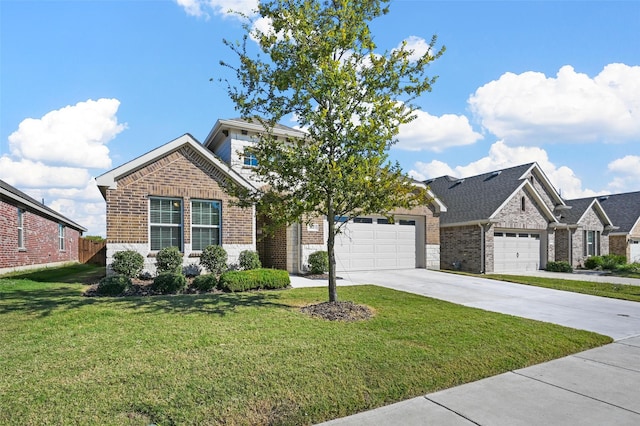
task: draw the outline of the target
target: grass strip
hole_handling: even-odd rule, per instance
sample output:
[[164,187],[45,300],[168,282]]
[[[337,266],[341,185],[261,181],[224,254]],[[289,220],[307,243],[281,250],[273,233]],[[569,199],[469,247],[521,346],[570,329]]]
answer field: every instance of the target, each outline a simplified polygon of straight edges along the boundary
[[611,298],[640,302],[640,286],[624,284],[603,283],[599,282],[569,280],[554,278],[527,276],[492,274],[485,276],[487,278],[509,282],[548,288]]
[[20,279],[2,279],[0,289],[0,424],[14,425],[69,424],[215,424],[238,425],[283,424],[314,424],[560,357],[611,342],[610,338],[597,334],[471,308],[374,286],[340,287],[339,297],[372,307],[376,314],[371,320],[352,323],[334,322],[312,318],[301,313],[300,306],[325,301],[327,289],[315,288],[231,294],[117,298],[87,298],[80,295],[86,286],[66,283],[42,283]]

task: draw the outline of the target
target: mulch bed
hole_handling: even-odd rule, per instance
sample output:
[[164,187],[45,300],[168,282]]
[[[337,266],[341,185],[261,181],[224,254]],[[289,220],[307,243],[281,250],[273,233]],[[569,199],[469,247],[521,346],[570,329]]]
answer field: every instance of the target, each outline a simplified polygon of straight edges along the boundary
[[303,307],[300,311],[311,316],[332,321],[357,321],[370,319],[374,316],[374,312],[366,306],[353,303],[349,301],[339,301],[335,302],[324,302]]

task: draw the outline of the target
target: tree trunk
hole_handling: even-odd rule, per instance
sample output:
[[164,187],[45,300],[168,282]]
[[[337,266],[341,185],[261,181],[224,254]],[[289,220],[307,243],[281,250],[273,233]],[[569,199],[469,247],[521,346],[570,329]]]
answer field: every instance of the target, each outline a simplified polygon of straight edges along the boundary
[[336,278],[336,266],[334,246],[335,246],[335,221],[332,203],[329,201],[328,216],[327,214],[328,227],[327,250],[329,261],[329,277],[328,282],[329,302],[335,302],[338,300]]

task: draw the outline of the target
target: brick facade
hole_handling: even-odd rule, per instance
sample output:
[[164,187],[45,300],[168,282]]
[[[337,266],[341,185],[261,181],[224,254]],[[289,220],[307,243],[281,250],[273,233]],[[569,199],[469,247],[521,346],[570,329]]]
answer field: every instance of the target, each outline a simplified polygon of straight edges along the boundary
[[471,226],[447,227],[440,229],[440,240],[447,243],[441,245],[440,252],[440,265],[441,269],[458,270],[475,273],[482,273],[482,267],[480,255],[482,249],[482,231],[479,225],[473,225]]
[[23,218],[24,247],[18,247],[18,207],[14,204],[0,200],[0,270],[7,270],[53,264],[78,261],[78,240],[81,232],[65,225],[64,250],[59,249],[59,222],[42,216],[37,212],[26,209]]
[[[241,208],[232,204],[232,199],[223,189],[220,183],[226,178],[218,169],[192,147],[187,145],[167,154],[148,165],[118,179],[116,187],[107,189],[106,193],[107,209],[107,247],[108,264],[115,250],[134,249],[146,256],[150,254],[149,237],[149,223],[148,214],[150,197],[165,197],[176,198],[182,200],[183,216],[183,250],[187,258],[197,260],[197,253],[191,253],[191,200],[216,200],[221,202],[221,243],[229,254],[230,263],[234,262],[242,249],[255,249],[255,234],[253,208]],[[149,261],[146,269],[152,269]]]

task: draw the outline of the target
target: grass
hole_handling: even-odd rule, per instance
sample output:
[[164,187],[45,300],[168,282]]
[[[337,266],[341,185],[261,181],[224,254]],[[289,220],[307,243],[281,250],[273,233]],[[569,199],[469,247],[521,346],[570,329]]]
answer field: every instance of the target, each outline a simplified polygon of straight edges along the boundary
[[43,282],[82,283],[89,284],[98,282],[101,278],[105,276],[105,272],[106,268],[88,264],[70,263],[59,267],[30,269],[25,271],[18,271],[0,275],[0,279],[6,278],[28,280]]
[[611,298],[640,302],[640,286],[585,281],[567,280],[555,278],[550,278],[530,276],[503,275],[499,274],[491,274],[484,277],[498,280],[548,288]]
[[0,424],[17,425],[64,424],[252,424],[311,424],[347,415],[574,353],[610,342],[610,338],[596,334],[470,308],[373,286],[340,287],[339,297],[372,307],[377,314],[371,321],[340,323],[310,318],[299,312],[299,306],[326,300],[326,288],[317,288],[215,295],[114,298],[87,298],[80,295],[87,286],[71,283],[38,281],[12,277],[0,281]]

